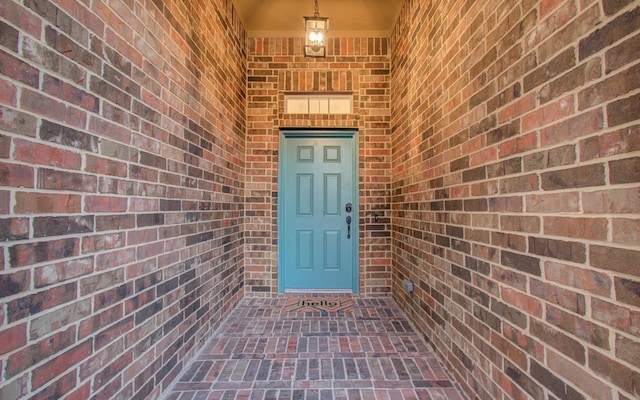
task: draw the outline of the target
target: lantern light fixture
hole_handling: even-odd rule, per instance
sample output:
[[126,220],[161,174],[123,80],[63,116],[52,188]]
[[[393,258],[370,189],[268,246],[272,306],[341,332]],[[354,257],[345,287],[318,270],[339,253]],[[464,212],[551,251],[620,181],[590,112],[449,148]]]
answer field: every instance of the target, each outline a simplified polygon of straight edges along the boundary
[[319,11],[318,0],[315,0],[315,11],[313,16],[304,16],[305,38],[304,55],[308,57],[326,57],[326,33],[328,32],[329,18],[320,16]]

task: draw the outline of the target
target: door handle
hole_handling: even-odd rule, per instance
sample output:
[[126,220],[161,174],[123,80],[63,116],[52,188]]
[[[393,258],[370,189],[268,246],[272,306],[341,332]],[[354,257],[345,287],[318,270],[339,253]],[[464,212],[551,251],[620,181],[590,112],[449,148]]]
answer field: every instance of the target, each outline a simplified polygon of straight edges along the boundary
[[347,239],[350,239],[350,228],[352,219],[351,216],[347,216],[346,218],[347,228]]

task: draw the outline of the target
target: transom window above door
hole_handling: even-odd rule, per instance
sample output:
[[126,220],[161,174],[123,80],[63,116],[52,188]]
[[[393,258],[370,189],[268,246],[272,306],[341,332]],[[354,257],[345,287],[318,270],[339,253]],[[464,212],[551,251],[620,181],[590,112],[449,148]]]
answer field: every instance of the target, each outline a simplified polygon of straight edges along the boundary
[[313,94],[307,93],[297,94],[286,94],[284,99],[285,103],[285,113],[290,114],[353,114],[353,94]]

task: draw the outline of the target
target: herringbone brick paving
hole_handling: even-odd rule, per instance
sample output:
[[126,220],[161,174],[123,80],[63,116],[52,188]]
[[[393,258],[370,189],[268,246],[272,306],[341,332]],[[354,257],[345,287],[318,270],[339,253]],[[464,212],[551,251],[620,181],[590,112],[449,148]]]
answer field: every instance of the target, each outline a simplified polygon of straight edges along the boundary
[[464,398],[438,360],[435,354],[413,329],[390,298],[354,298],[355,308],[353,312],[320,313],[316,312],[284,312],[283,307],[292,296],[282,296],[274,299],[247,298],[242,301],[195,360],[186,369],[167,397],[168,400],[261,399],[391,399],[445,399],[460,400]]

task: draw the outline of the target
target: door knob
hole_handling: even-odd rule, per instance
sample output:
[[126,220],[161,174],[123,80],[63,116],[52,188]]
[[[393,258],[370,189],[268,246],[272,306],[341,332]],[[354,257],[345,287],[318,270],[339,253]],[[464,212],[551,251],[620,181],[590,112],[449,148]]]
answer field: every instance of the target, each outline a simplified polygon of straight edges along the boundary
[[347,216],[346,218],[347,228],[347,239],[350,239],[350,227],[352,219],[351,216]]

